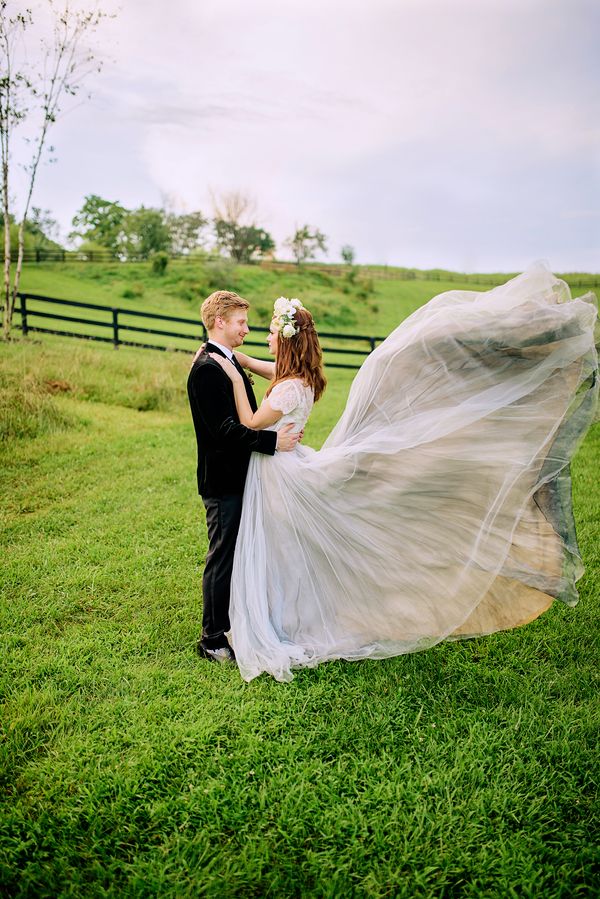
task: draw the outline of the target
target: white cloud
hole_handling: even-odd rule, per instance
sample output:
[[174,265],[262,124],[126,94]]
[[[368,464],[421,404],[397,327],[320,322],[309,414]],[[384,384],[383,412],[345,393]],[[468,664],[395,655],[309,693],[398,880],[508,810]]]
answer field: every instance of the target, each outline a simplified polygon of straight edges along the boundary
[[93,105],[68,117],[55,129],[61,163],[40,181],[40,205],[62,204],[61,217],[70,217],[86,192],[100,191],[129,204],[156,202],[167,193],[187,207],[209,208],[209,190],[246,189],[257,197],[263,223],[280,242],[296,223],[311,222],[329,233],[332,259],[343,242],[355,243],[361,261],[515,269],[528,263],[530,256],[549,256],[555,268],[599,268],[592,251],[598,231],[594,216],[567,216],[567,210],[597,208],[599,196],[598,66],[594,31],[600,17],[592,2],[464,0],[374,0],[370,3],[262,0],[248,5],[238,0],[175,0],[167,5],[156,0],[126,0],[117,21],[108,27],[119,37],[109,45],[115,60],[98,80]]

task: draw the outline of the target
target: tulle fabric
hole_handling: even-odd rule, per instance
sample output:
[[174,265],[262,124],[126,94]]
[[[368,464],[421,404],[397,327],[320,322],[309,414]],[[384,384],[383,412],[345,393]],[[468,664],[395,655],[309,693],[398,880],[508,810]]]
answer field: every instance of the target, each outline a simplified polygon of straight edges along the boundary
[[[486,634],[526,623],[539,615],[557,598],[572,606],[577,600],[576,580],[582,575],[571,505],[569,459],[592,419],[597,401],[594,294],[572,300],[567,286],[540,264],[505,284],[486,292],[452,290],[436,297],[400,325],[367,359],[354,380],[344,414],[319,452],[303,447],[271,457],[253,453],[247,477],[240,531],[235,554],[230,611],[232,640],[242,677],[248,681],[263,672],[288,682],[295,667],[313,666],[330,659],[382,658],[420,650],[446,639]],[[291,420],[302,428],[310,407],[308,400],[281,418],[278,428]]]

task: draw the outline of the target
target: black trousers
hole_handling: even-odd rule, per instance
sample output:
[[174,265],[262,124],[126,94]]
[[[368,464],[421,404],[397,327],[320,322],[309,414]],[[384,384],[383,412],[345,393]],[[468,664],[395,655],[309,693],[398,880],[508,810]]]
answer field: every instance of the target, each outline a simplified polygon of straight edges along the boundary
[[230,494],[215,498],[203,498],[206,514],[209,545],[203,577],[203,623],[202,638],[208,642],[217,645],[226,643],[222,635],[230,629],[229,614],[230,588],[235,546],[240,523],[242,507],[242,494]]

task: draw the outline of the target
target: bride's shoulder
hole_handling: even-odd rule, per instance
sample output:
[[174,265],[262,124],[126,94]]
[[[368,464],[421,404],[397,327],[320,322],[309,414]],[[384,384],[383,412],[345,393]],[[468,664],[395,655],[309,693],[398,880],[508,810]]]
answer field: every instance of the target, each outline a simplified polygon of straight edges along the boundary
[[271,389],[275,390],[282,387],[287,387],[288,389],[291,384],[296,390],[300,387],[306,387],[306,383],[301,377],[295,376],[291,376],[278,381],[277,384]]
[[305,381],[301,377],[295,376],[291,376],[280,381],[277,386],[281,385],[285,385],[294,384],[297,388],[298,386],[302,387],[306,386]]
[[307,392],[312,392],[312,388],[300,377],[293,376],[278,382],[273,389],[273,391],[280,390],[283,392],[294,392],[298,395],[301,395]]
[[287,413],[297,406],[301,404],[307,391],[312,391],[301,378],[295,377],[291,377],[278,382],[272,389],[269,394],[268,399],[272,407]]

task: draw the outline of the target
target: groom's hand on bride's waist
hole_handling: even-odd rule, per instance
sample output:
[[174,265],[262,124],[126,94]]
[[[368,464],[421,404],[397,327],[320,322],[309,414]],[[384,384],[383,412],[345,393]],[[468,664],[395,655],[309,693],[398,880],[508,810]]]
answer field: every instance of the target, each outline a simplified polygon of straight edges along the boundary
[[300,433],[292,433],[295,424],[291,423],[284,426],[277,434],[276,450],[281,451],[290,451],[294,449],[300,437]]

